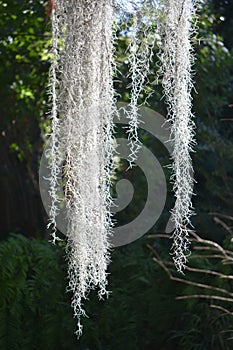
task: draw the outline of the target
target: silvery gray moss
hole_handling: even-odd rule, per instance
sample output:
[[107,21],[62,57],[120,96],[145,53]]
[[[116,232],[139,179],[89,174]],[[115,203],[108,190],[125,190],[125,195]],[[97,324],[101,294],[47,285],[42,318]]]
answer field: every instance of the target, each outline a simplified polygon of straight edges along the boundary
[[131,153],[129,161],[131,167],[141,146],[137,132],[140,122],[138,111],[138,101],[144,90],[150,70],[154,44],[159,35],[162,43],[159,56],[165,97],[168,107],[168,119],[172,122],[171,137],[174,146],[173,159],[173,177],[176,202],[172,214],[176,229],[174,233],[173,256],[177,269],[182,272],[185,267],[189,243],[187,226],[190,222],[191,208],[191,196],[193,184],[191,159],[189,153],[192,149],[193,141],[193,125],[191,107],[192,70],[193,56],[191,37],[194,29],[193,20],[195,13],[195,1],[189,0],[134,1],[88,0],[56,0],[56,8],[52,10],[51,18],[52,24],[52,48],[53,56],[50,72],[50,88],[52,105],[51,112],[51,140],[50,155],[51,163],[50,194],[52,201],[50,212],[50,223],[53,230],[52,235],[54,244],[57,239],[56,233],[56,220],[61,202],[58,191],[59,177],[63,168],[64,188],[68,215],[67,249],[69,264],[69,278],[68,289],[73,293],[72,306],[78,321],[77,336],[82,334],[81,316],[85,316],[83,302],[91,289],[99,288],[98,294],[100,298],[107,294],[107,268],[110,261],[110,237],[113,231],[111,211],[112,199],[110,193],[111,175],[114,170],[113,156],[115,150],[113,117],[117,113],[116,102],[116,94],[113,87],[113,81],[116,70],[114,55],[118,19],[132,16],[131,39],[128,50],[130,86],[131,89],[128,136]]

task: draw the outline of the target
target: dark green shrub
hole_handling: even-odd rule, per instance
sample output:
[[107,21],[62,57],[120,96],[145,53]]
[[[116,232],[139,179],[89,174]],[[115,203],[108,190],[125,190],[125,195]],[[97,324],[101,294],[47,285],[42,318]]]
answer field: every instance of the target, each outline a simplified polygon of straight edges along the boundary
[[[9,239],[0,243],[0,350],[114,350],[230,350],[232,344],[228,338],[232,336],[230,332],[223,333],[231,329],[232,316],[226,314],[222,317],[223,310],[210,307],[211,302],[207,299],[195,299],[175,300],[176,296],[203,293],[208,294],[212,290],[202,291],[195,286],[187,285],[170,279],[161,267],[152,260],[154,254],[145,246],[150,241],[162,257],[164,263],[168,264],[170,242],[159,239],[148,240],[146,237],[130,245],[115,249],[112,255],[112,262],[109,267],[109,289],[111,293],[109,299],[104,301],[99,301],[95,292],[91,293],[89,299],[85,303],[85,308],[89,317],[82,320],[84,327],[83,335],[78,341],[75,336],[75,323],[70,305],[70,295],[64,291],[67,283],[66,276],[65,250],[63,243],[59,246],[54,246],[46,241],[35,239],[29,239],[20,235],[11,235]],[[221,280],[216,276],[196,275],[191,271],[187,271],[186,280],[195,280],[200,283],[208,283],[231,291],[231,281]],[[196,263],[190,261],[189,266],[212,269],[225,274],[230,274],[230,266],[214,261],[199,258]],[[229,304],[215,301],[215,305],[228,309]],[[232,243],[228,238],[225,248],[232,250]],[[173,264],[170,269],[172,274],[176,275]]]
[[1,283],[0,300],[0,349],[5,350],[21,349],[23,350],[42,349],[46,350],[59,349],[72,349],[71,345],[75,344],[76,340],[74,335],[75,327],[75,323],[72,317],[72,312],[69,299],[65,291],[66,280],[63,255],[64,251],[61,247],[55,246],[45,241],[33,239],[28,239],[21,235],[11,235],[7,241],[0,242],[0,279]]

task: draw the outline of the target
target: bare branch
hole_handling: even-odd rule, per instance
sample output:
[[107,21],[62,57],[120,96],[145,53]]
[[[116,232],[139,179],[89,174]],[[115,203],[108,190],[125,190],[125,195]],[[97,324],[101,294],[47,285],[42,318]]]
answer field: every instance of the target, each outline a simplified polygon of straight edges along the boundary
[[211,299],[224,301],[233,303],[233,298],[229,298],[213,295],[194,294],[192,295],[180,296],[176,297],[176,300],[179,300],[193,298],[198,298]]
[[[152,251],[155,256],[153,257],[153,261],[157,262],[164,270],[167,274],[171,280],[172,280],[186,284],[195,286],[201,288],[208,289],[220,292],[221,293],[233,296],[233,293],[228,292],[226,289],[215,287],[205,284],[195,282],[186,280],[181,278],[175,277],[172,274],[162,260],[157,252],[151,245],[147,244],[147,247]],[[208,273],[208,270],[205,270],[206,273]]]
[[229,315],[233,315],[233,312],[231,312],[225,308],[219,305],[211,304],[210,307],[213,308],[223,311],[225,313],[222,315],[228,314]]
[[187,265],[186,270],[199,273],[203,273],[217,276],[223,279],[232,279],[233,281],[233,275],[227,275],[211,270],[203,269],[193,268],[188,266]]
[[233,233],[231,229],[227,224],[217,217],[215,217],[213,218],[214,222],[217,222],[215,223],[220,224],[228,233],[232,235]]
[[208,214],[213,216],[217,216],[228,219],[233,221],[233,217],[228,215],[223,214],[215,212],[209,212]]

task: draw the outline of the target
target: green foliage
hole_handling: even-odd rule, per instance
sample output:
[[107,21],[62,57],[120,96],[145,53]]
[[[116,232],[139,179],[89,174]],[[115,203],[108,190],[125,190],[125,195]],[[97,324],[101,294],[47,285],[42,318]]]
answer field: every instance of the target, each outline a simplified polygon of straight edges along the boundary
[[[196,86],[197,94],[194,94],[194,106],[197,140],[196,151],[193,157],[194,161],[194,166],[197,183],[195,189],[197,195],[194,199],[194,205],[198,214],[193,221],[196,227],[203,235],[215,240],[220,241],[224,238],[224,229],[220,226],[214,225],[212,220],[208,216],[208,212],[218,212],[230,215],[232,213],[233,201],[232,189],[233,185],[232,177],[233,169],[232,165],[233,153],[232,138],[233,134],[232,111],[233,79],[233,57],[232,53],[233,47],[226,46],[226,42],[229,43],[227,32],[228,28],[232,28],[232,21],[225,22],[226,18],[222,16],[224,12],[223,8],[227,9],[231,3],[227,1],[208,1],[207,6],[203,6],[200,13],[198,40],[195,46],[197,55],[196,64]],[[225,32],[222,28],[222,22],[224,22]]]
[[47,108],[46,86],[49,66],[48,64],[49,54],[49,38],[50,36],[48,23],[45,18],[45,12],[44,7],[46,2],[41,0],[33,1],[22,1],[6,0],[0,2],[0,67],[1,84],[0,91],[1,100],[5,102],[1,104],[0,111],[1,115],[4,116],[1,126],[9,146],[10,150],[17,153],[20,160],[28,159],[36,149],[35,141],[40,133],[39,125],[44,118],[44,113]]
[[224,334],[224,329],[227,329],[231,325],[229,317],[225,316],[221,317],[219,311],[213,310],[210,308],[208,304],[201,302],[198,303],[196,302],[192,309],[188,312],[184,313],[182,316],[183,329],[176,330],[172,338],[174,342],[178,341],[180,345],[180,349],[195,350],[231,350],[232,346],[232,342],[226,340],[231,334]]
[[95,300],[94,295],[91,295],[89,305],[88,303],[90,320],[84,320],[84,327],[89,330],[84,334],[81,340],[88,345],[88,348],[95,350],[119,350],[123,348],[128,350],[153,349],[175,349],[174,345],[167,339],[179,316],[179,306],[173,302],[172,291],[168,288],[166,281],[162,278],[158,268],[151,259],[145,246],[143,240],[129,246],[121,248],[113,252],[109,280],[111,293],[109,299],[100,304]]
[[45,114],[48,110],[47,86],[49,65],[50,36],[51,37],[49,21],[45,15],[45,0],[22,1],[14,0],[2,0],[0,4],[0,74],[1,78],[0,93],[1,102],[0,107],[1,122],[0,129],[0,138],[1,158],[0,173],[1,211],[2,215],[1,222],[1,236],[5,236],[10,231],[23,233],[27,235],[43,235],[43,210],[39,195],[38,180],[38,165],[43,146],[42,138],[44,131],[48,130],[49,123]]
[[60,247],[52,246],[49,242],[33,239],[28,239],[20,235],[11,235],[9,239],[0,244],[0,279],[1,283],[0,302],[0,348],[3,350],[23,349],[21,350],[42,349],[72,349],[72,344],[74,345],[76,340],[74,335],[75,327],[75,323],[72,317],[72,311],[70,307],[70,301],[68,297],[65,293],[66,279],[63,256],[64,250]]
[[[174,302],[179,304],[180,316],[175,326],[171,331],[170,339],[179,345],[179,349],[189,349],[210,350],[214,349],[223,350],[228,350],[232,349],[233,321],[232,277],[230,277],[232,270],[232,236],[229,236],[225,241],[223,246],[217,246],[213,243],[204,240],[198,241],[194,241],[192,245],[192,251],[185,276],[181,276],[175,271],[168,258],[167,241],[162,248],[158,243],[159,239],[157,238],[154,243],[150,242],[153,248],[157,253],[153,256],[158,257],[158,261],[162,262],[161,266],[166,266],[170,274],[167,274],[170,280],[170,288],[176,288],[172,293],[173,298],[179,298]],[[180,289],[177,288],[179,283]],[[162,249],[162,254],[159,253]]]
[[9,239],[0,244],[0,277],[1,283],[0,306],[0,348],[5,350],[12,349],[19,349],[23,350],[32,349],[81,349],[104,349],[115,350],[124,348],[130,350],[159,348],[169,350],[174,348],[167,338],[179,317],[179,305],[173,302],[174,289],[168,288],[167,281],[161,277],[157,267],[151,259],[146,248],[139,242],[128,247],[123,247],[113,253],[110,271],[109,287],[112,292],[108,300],[101,302],[97,299],[96,294],[92,293],[87,304],[87,312],[90,318],[84,320],[85,331],[79,342],[74,338],[75,322],[72,318],[70,301],[65,292],[65,265],[63,260],[64,249],[60,247],[53,246],[45,241],[33,239],[28,239],[20,235],[12,235]]
[[[154,349],[167,350],[197,349],[202,350],[230,350],[232,343],[227,339],[232,335],[224,331],[231,329],[232,321],[232,316],[223,314],[221,310],[210,308],[209,301],[198,299],[174,300],[178,296],[198,293],[198,287],[190,286],[170,280],[161,268],[152,259],[152,255],[147,248],[148,239],[143,239],[130,245],[115,250],[112,255],[112,261],[109,271],[109,289],[111,293],[109,299],[104,301],[99,301],[95,292],[91,293],[89,300],[85,304],[89,318],[83,320],[85,332],[78,342],[74,335],[75,327],[75,321],[72,317],[69,295],[65,294],[66,276],[66,265],[64,261],[64,246],[54,246],[47,242],[35,239],[28,239],[20,235],[12,235],[9,239],[0,244],[0,279],[1,283],[0,304],[0,348],[4,350],[18,349],[23,350],[31,349],[42,350],[76,349],[105,350],[150,350]],[[225,273],[229,273],[229,265],[216,264],[199,259],[198,264],[193,266],[207,267]],[[227,281],[220,281],[217,277],[207,280],[204,275],[202,278],[197,278],[197,282],[203,283],[213,282],[215,286],[231,289]],[[169,242],[156,241],[156,249],[164,254],[164,261],[168,256]],[[194,279],[193,273],[188,272],[187,276],[188,280]],[[227,247],[229,250],[231,244],[228,239]],[[221,306],[227,307],[226,303],[220,303]]]

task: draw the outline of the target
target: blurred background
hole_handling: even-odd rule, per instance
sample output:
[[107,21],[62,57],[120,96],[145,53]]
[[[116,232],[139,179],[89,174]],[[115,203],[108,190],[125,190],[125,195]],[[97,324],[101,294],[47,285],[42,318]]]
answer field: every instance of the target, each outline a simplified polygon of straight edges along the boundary
[[[191,232],[192,244],[192,253],[184,276],[176,273],[169,251],[172,242],[164,231],[174,200],[169,180],[170,170],[164,166],[170,163],[169,155],[161,144],[146,132],[140,131],[140,137],[144,144],[153,151],[163,167],[167,181],[168,193],[165,208],[159,220],[145,236],[132,244],[115,249],[112,254],[112,262],[109,267],[109,289],[111,293],[108,300],[100,302],[93,291],[85,305],[89,318],[83,320],[84,332],[80,340],[75,337],[75,322],[70,305],[71,295],[65,291],[67,284],[65,250],[65,240],[55,246],[49,243],[50,233],[46,228],[48,220],[40,198],[38,179],[38,170],[43,147],[50,124],[48,114],[48,75],[50,63],[51,32],[50,20],[45,13],[46,2],[41,0],[25,1],[6,0],[0,2],[0,152],[1,156],[0,173],[0,349],[77,350],[177,350],[229,350],[233,348],[233,147],[233,1],[202,0],[199,12],[198,33],[193,40],[196,53],[195,71],[195,89],[193,96],[197,143],[193,157],[196,181],[193,202],[196,214],[192,220],[196,232]],[[131,181],[135,189],[134,198],[127,208],[115,216],[119,225],[130,221],[142,210],[147,194],[147,183],[142,171],[136,167],[126,171],[128,165],[122,160],[116,174],[116,180],[124,177]],[[118,63],[119,77],[115,83],[116,90],[121,94],[121,101],[129,101],[129,95],[127,74],[128,66],[126,50],[129,39],[124,27],[119,29],[120,39],[117,44],[116,57]],[[154,92],[148,101],[149,107],[165,116],[166,112],[160,84],[152,86],[157,69],[156,46],[148,91],[153,88]],[[123,135],[125,130],[119,127],[116,135]],[[141,95],[141,103],[145,96]]]

